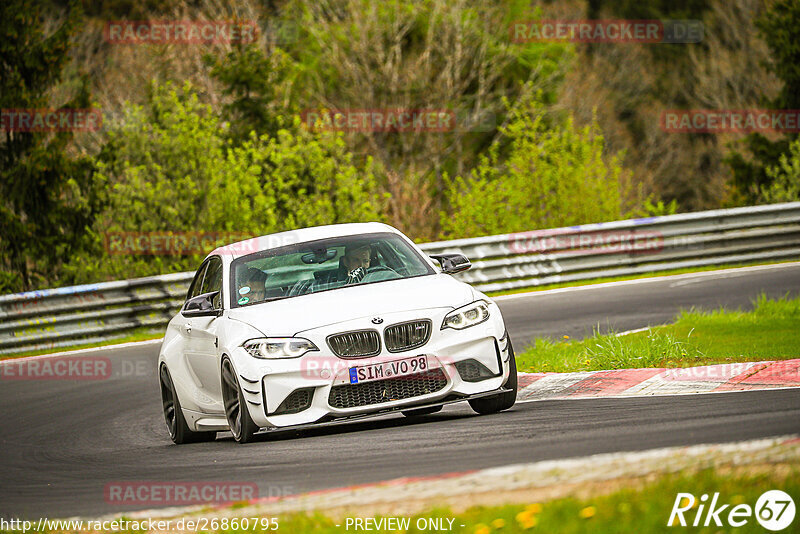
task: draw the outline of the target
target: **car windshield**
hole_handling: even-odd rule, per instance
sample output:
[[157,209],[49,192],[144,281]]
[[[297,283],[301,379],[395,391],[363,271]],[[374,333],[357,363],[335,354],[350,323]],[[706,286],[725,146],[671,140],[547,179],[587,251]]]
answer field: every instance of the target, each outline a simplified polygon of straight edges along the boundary
[[232,307],[238,307],[345,287],[420,276],[436,273],[426,261],[400,236],[389,232],[332,238],[302,243],[256,253],[236,259],[231,263]]

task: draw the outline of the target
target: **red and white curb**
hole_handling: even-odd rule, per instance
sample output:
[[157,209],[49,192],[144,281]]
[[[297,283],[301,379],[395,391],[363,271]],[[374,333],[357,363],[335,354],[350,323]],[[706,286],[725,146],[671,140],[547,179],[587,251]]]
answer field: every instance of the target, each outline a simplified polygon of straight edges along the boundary
[[563,373],[519,373],[518,400],[569,399],[576,398],[632,396],[675,395],[770,389],[790,387],[800,387],[800,359],[712,365],[686,368],[651,368]]

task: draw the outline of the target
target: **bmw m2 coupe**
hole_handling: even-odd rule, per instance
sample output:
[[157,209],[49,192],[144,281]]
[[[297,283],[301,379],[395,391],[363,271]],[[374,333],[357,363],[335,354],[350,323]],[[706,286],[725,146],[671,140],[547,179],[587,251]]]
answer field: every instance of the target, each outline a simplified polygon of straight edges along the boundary
[[460,254],[425,255],[412,241],[396,229],[380,223],[359,223],[317,227],[260,237],[216,249],[204,260],[190,285],[185,303],[168,325],[159,355],[159,374],[164,416],[174,443],[214,440],[218,431],[230,431],[238,443],[250,442],[258,432],[399,411],[409,417],[437,412],[446,404],[466,400],[477,413],[486,414],[510,408],[516,400],[517,380],[514,352],[499,309],[491,299],[450,275],[470,268],[470,262]]

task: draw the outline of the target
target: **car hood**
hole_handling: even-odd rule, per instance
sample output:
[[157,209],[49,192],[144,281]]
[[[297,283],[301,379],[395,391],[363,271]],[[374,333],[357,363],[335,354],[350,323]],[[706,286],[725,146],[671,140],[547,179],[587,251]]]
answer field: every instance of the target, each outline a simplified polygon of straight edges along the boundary
[[435,308],[455,308],[473,301],[474,294],[470,286],[456,280],[449,275],[438,274],[398,280],[386,281],[360,286],[354,286],[289,298],[247,307],[228,310],[228,317],[244,322],[273,337],[292,336],[303,331],[361,318],[404,311]]

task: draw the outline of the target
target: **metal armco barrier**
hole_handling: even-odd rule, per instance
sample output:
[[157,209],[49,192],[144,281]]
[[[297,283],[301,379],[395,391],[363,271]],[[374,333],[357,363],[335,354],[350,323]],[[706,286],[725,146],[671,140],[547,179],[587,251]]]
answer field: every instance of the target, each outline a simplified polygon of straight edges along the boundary
[[[459,252],[472,259],[473,269],[455,276],[482,291],[497,291],[606,277],[630,275],[666,270],[737,263],[800,259],[800,202],[672,215],[422,244],[425,253]],[[128,280],[45,290],[0,296],[0,355],[110,340],[142,327],[162,329],[181,305],[193,273],[189,272]]]

